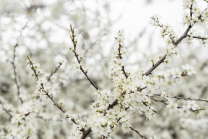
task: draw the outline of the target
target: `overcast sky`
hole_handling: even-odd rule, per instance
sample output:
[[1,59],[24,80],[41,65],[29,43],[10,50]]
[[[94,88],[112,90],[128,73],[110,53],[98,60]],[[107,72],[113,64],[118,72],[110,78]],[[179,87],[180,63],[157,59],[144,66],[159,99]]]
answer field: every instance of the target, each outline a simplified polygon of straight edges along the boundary
[[164,23],[166,23],[170,24],[174,26],[177,26],[181,24],[182,3],[181,0],[176,0],[172,1],[168,0],[153,0],[153,2],[149,4],[146,3],[145,0],[131,0],[127,1],[118,1],[112,2],[114,11],[113,15],[117,16],[122,13],[122,19],[118,22],[116,27],[115,30],[122,29],[124,29],[126,33],[129,36],[134,35],[143,29],[144,27],[149,26],[150,22],[150,17],[154,15],[158,15]]

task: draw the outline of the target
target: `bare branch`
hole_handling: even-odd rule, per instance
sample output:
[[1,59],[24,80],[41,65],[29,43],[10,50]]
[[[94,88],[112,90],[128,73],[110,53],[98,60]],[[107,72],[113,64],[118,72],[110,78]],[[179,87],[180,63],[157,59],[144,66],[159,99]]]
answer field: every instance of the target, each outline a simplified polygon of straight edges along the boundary
[[10,119],[13,117],[10,112],[10,111],[6,109],[2,106],[2,108],[10,117]]
[[14,78],[17,89],[17,94],[19,99],[22,104],[23,102],[23,101],[21,97],[20,96],[20,88],[17,77],[16,66],[15,60],[16,56],[16,48],[18,47],[18,43],[16,43],[14,47],[13,56],[13,61],[11,63],[13,67]]
[[149,76],[147,75],[151,74],[151,72],[155,69],[162,63],[163,63],[166,58],[167,54],[166,54],[155,64],[144,74],[143,75]]
[[[208,102],[208,99],[194,98],[189,97],[185,97],[171,96],[165,96],[169,98],[174,98],[180,100],[191,100],[195,101]],[[162,96],[159,94],[154,94],[154,96]]]
[[187,35],[187,36],[195,39],[206,40],[208,39],[208,38],[199,36],[195,36]]
[[140,134],[141,133],[132,127],[129,127],[130,129],[136,133],[143,139],[148,139],[148,138]]
[[50,75],[47,80],[50,81],[52,76],[57,72],[60,67],[61,67],[62,63],[60,62],[59,64],[55,69]]
[[[20,85],[19,87],[18,79],[16,78],[18,78],[16,70],[16,61],[15,63],[16,57],[16,48],[17,48],[19,44],[18,45],[18,40],[17,42],[14,46],[13,54],[13,58],[11,63],[13,67],[14,78],[17,89],[18,94],[17,94],[19,99],[22,105],[23,101],[22,98],[20,96]],[[19,37],[23,36],[22,35],[23,30],[25,29],[28,23],[27,21],[26,24],[25,24],[20,32],[20,36]]]

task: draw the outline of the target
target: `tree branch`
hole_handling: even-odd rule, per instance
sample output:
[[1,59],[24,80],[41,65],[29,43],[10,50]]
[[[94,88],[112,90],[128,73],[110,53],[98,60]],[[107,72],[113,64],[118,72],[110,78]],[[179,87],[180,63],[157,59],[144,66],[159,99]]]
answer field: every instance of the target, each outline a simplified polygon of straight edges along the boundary
[[132,127],[129,127],[130,129],[136,133],[143,139],[148,139],[148,138],[140,134],[141,133]]
[[[61,106],[56,102],[55,101],[53,98],[53,96],[49,94],[50,93],[46,90],[45,89],[43,83],[40,84],[41,89],[45,94],[53,103],[62,113],[66,113],[66,109],[65,111],[62,106]],[[32,71],[33,71],[35,76],[38,82],[39,78],[35,68],[34,67],[33,63],[29,57],[28,56],[28,60],[31,66]],[[77,124],[75,120],[73,119],[70,120],[75,124]],[[70,117],[65,117],[68,118]]]
[[80,69],[87,79],[96,90],[99,90],[98,86],[96,85],[95,84],[89,77],[87,74],[87,71],[85,71],[81,64],[81,59],[79,57],[78,53],[76,52],[76,48],[77,44],[76,35],[73,27],[70,25],[70,29],[72,33],[70,36],[72,42],[74,47],[73,50],[71,47],[71,49],[75,56],[78,63],[79,63],[79,67]]
[[50,75],[47,80],[50,81],[52,76],[57,72],[60,67],[61,67],[62,63],[60,62],[59,64],[55,69]]

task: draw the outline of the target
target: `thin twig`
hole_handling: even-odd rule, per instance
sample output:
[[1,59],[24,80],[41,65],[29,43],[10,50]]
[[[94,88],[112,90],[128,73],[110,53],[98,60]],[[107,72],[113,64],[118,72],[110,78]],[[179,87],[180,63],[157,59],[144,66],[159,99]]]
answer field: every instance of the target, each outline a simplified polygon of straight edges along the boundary
[[[122,45],[120,44],[119,43],[118,52],[119,59],[122,59],[123,58],[121,52]],[[126,78],[128,78],[128,76],[125,70],[125,67],[124,66],[120,67],[123,68],[120,70],[122,70]]]
[[[16,78],[18,78],[16,70],[16,61],[15,63],[16,57],[16,48],[19,46],[18,41],[17,42],[14,46],[13,54],[13,58],[11,63],[13,67],[14,78],[17,89],[17,94],[19,99],[22,105],[23,102],[22,98],[20,96],[20,85],[19,87],[18,79]],[[20,36],[19,37],[23,36],[22,35],[23,30],[25,29],[28,23],[27,21],[26,24],[25,24],[20,32]]]
[[144,75],[149,76],[147,75],[151,74],[152,71],[156,69],[154,68],[156,68],[162,63],[163,63],[166,58],[167,54],[165,54],[161,59],[148,70]]
[[199,101],[208,102],[208,99],[195,99],[190,97],[188,98],[175,96],[171,97],[167,96],[170,98],[180,99],[184,100],[188,100]]
[[192,9],[193,11],[193,1],[190,7],[190,15],[192,21],[192,16],[193,14]]
[[50,81],[52,76],[57,72],[60,67],[61,67],[62,63],[60,62],[59,64],[55,69],[50,75],[47,80]]
[[[63,107],[56,103],[54,99],[53,100],[53,96],[49,94],[49,92],[45,90],[43,83],[40,84],[41,89],[45,94],[53,103],[62,113],[66,113],[66,110],[63,109]],[[34,67],[33,63],[29,57],[28,56],[28,60],[31,66],[32,71],[33,71],[35,76],[38,82],[39,78],[35,68]],[[75,120],[73,119],[70,120],[75,124],[77,124]],[[66,118],[68,118],[67,116]]]
[[208,39],[207,37],[194,36],[188,35],[187,36],[195,39],[206,40]]
[[[192,98],[190,97],[185,97],[171,96],[165,96],[169,98],[174,98],[180,100],[190,100],[197,101],[208,102],[208,99]],[[162,96],[159,94],[154,94],[154,96]]]
[[128,127],[133,131],[135,132],[143,139],[148,139],[148,138],[140,134],[141,133],[132,127]]
[[152,96],[147,96],[156,102],[159,102],[165,104],[163,105],[168,105],[168,103],[164,100],[160,100],[156,99]]
[[22,98],[20,96],[20,87],[18,83],[18,78],[17,80],[18,76],[17,78],[16,65],[15,61],[16,55],[16,48],[18,47],[18,43],[16,43],[14,47],[13,55],[13,59],[11,63],[13,67],[14,78],[17,89],[17,94],[19,99],[22,105],[23,101]]
[[[168,105],[168,102],[167,104],[165,100],[160,100],[156,99],[152,96],[147,96],[156,102],[159,102],[165,104],[163,105]],[[205,109],[200,109],[200,108],[195,110],[191,108],[189,110],[193,112],[200,112],[198,111],[203,110]],[[179,109],[183,108],[181,106],[177,106],[178,110]]]
[[71,49],[75,56],[78,63],[79,63],[79,67],[80,69],[87,79],[96,90],[99,90],[98,86],[90,79],[87,73],[87,71],[85,71],[81,64],[81,59],[80,59],[78,54],[76,50],[77,43],[76,36],[75,31],[74,33],[74,29],[70,24],[70,29],[72,33],[70,37],[71,37],[71,41],[72,41],[74,47],[72,48],[74,49]]
[[2,106],[2,108],[10,117],[10,119],[13,117],[9,111]]

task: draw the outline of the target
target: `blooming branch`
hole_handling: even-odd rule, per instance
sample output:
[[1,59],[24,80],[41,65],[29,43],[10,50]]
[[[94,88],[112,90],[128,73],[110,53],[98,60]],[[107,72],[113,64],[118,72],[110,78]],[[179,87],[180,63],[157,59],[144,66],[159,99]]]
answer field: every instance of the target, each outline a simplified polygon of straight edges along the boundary
[[70,47],[69,49],[73,52],[75,57],[76,57],[76,59],[79,64],[79,68],[85,76],[87,79],[96,90],[98,90],[99,89],[95,83],[90,79],[87,73],[88,73],[88,70],[85,70],[81,64],[81,62],[83,58],[79,56],[76,50],[77,42],[76,33],[75,35],[75,30],[72,26],[71,24],[70,27],[71,33],[70,37],[73,44],[73,48]]

